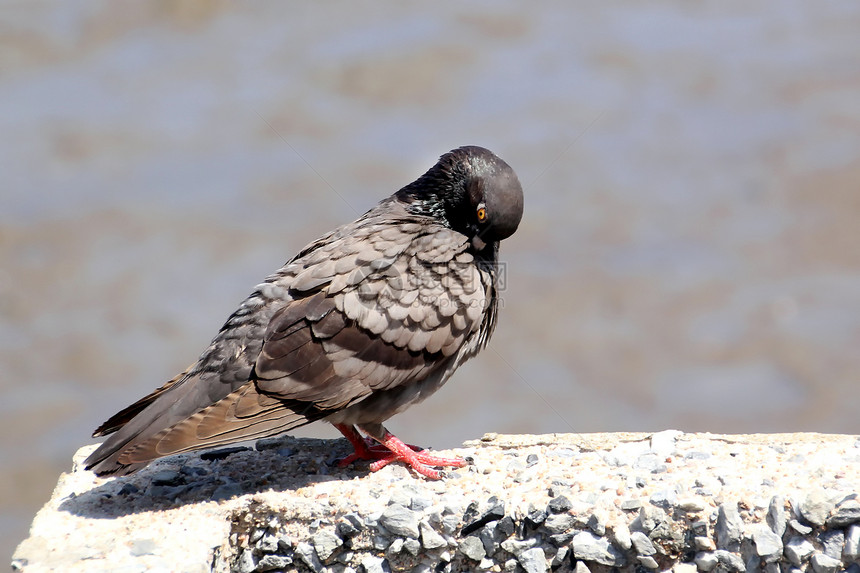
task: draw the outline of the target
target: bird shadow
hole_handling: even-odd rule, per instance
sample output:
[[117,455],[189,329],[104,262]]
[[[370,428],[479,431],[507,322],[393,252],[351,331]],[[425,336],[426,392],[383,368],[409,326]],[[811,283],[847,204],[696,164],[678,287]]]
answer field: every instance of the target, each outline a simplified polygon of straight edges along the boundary
[[[71,493],[59,504],[59,510],[83,517],[101,519],[109,519],[131,514],[172,509],[201,502],[226,500],[243,495],[272,491],[294,491],[319,482],[350,479],[363,475],[368,471],[361,466],[340,468],[336,462],[353,451],[346,439],[328,440],[280,436],[276,438],[257,441],[255,450],[249,447],[234,447],[176,455],[156,461],[132,475],[104,480],[94,479],[94,486],[79,493]],[[84,472],[92,476],[91,472],[76,468],[75,473]]]

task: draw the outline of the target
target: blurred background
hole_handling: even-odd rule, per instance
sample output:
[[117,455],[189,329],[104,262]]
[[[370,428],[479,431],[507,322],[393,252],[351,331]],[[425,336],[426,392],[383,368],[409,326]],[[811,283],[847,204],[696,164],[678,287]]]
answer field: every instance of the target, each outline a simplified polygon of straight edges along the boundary
[[[8,556],[76,450],[105,418],[160,385],[193,361],[252,287],[317,236],[355,217],[425,171],[443,152],[466,143],[489,147],[515,168],[526,191],[526,212],[519,230],[501,249],[508,272],[500,322],[490,349],[464,367],[433,399],[393,419],[388,427],[407,441],[443,449],[492,431],[518,433],[680,430],[722,432],[810,431],[860,433],[860,5],[855,2],[619,2],[320,3],[106,2],[3,2],[0,12],[0,454],[0,547]],[[322,423],[301,435],[337,436]]]

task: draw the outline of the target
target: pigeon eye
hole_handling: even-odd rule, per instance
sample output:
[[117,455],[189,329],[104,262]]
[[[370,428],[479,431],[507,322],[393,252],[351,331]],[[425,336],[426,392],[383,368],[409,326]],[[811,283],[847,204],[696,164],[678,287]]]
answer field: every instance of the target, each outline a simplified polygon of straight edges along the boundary
[[479,207],[477,210],[477,218],[479,222],[484,222],[487,218],[487,212],[485,207]]

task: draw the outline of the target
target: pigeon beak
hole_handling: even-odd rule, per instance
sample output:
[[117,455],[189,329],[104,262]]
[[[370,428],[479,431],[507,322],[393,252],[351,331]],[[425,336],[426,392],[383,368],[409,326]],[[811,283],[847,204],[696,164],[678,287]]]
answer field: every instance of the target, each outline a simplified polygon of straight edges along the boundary
[[478,251],[482,251],[486,246],[486,244],[479,236],[475,235],[474,237],[473,235],[471,242],[472,242],[472,246]]

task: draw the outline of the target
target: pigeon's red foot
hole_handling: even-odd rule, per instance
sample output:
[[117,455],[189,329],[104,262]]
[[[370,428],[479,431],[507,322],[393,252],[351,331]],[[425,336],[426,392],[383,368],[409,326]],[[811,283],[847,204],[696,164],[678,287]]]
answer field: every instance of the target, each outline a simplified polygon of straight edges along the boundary
[[439,479],[443,476],[440,471],[434,469],[429,466],[444,467],[462,467],[467,464],[463,459],[434,456],[416,446],[406,444],[387,430],[381,443],[376,443],[372,438],[363,438],[353,426],[334,424],[354,446],[355,452],[339,461],[338,466],[343,467],[356,461],[365,460],[374,460],[369,466],[371,471],[377,471],[394,461],[401,461],[409,465],[416,472],[430,479]]

